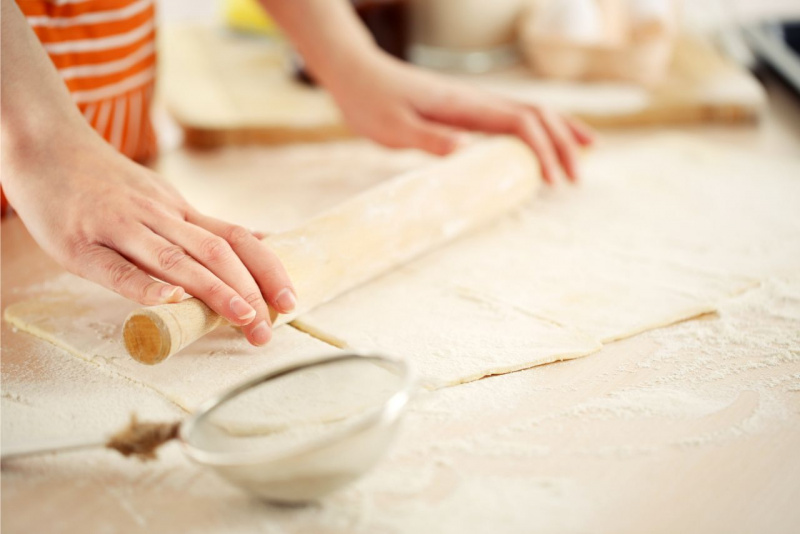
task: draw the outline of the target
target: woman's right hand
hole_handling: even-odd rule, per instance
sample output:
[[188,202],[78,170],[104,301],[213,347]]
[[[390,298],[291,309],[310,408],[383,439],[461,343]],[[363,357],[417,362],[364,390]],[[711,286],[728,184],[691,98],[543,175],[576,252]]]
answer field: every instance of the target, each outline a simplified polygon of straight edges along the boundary
[[187,204],[180,194],[155,174],[120,155],[93,130],[78,111],[58,73],[14,1],[0,1],[2,33],[2,96],[0,100],[3,191],[38,244],[67,269],[146,306],[177,301],[187,292],[205,302],[212,310],[242,328],[251,344],[264,345],[272,335],[267,303],[280,313],[289,312],[295,305],[294,291],[285,269],[265,244],[243,228],[201,214]]
[[294,289],[280,261],[267,246],[246,229],[202,214],[191,207],[178,192],[156,174],[122,156],[84,124],[74,124],[72,129],[60,128],[44,136],[4,139],[2,170],[4,189],[11,203],[39,245],[69,271],[95,282],[143,305],[152,305],[178,301],[187,292],[203,301],[216,312],[242,328],[251,344],[262,345],[269,341],[272,333],[267,303],[280,313],[287,313],[295,307]]

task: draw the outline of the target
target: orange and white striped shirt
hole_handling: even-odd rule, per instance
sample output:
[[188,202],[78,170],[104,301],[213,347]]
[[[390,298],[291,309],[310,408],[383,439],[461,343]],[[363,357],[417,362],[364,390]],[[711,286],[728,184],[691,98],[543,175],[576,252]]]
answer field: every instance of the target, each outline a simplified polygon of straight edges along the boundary
[[53,62],[80,110],[96,131],[123,154],[137,161],[147,160],[156,154],[156,140],[149,114],[155,79],[155,11],[154,0],[16,0],[19,6]]

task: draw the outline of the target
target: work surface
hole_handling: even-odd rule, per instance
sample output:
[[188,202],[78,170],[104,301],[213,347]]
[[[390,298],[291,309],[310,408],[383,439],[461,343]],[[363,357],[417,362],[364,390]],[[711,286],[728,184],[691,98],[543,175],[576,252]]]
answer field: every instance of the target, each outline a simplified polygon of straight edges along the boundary
[[[166,446],[159,461],[143,464],[104,451],[60,455],[8,464],[2,471],[3,528],[9,532],[132,532],[201,531],[242,532],[625,532],[690,530],[700,532],[795,532],[800,524],[800,458],[800,277],[785,269],[792,261],[762,266],[759,257],[749,258],[752,268],[778,275],[760,277],[761,285],[718,305],[718,312],[609,344],[591,356],[422,393],[412,406],[401,439],[385,462],[362,481],[316,505],[295,509],[278,508],[253,500],[185,460],[176,446]],[[132,410],[153,419],[180,417],[184,412],[153,391],[3,324],[2,442],[83,434],[102,434],[124,422]],[[247,155],[251,162],[281,161],[288,191],[310,214],[364,187],[364,180],[375,180],[374,172],[326,183],[331,193],[306,197],[310,181],[291,183],[292,148],[279,157],[252,149],[243,152],[165,154],[163,165],[224,173]],[[32,291],[63,283],[60,270],[38,250],[18,220],[12,219],[2,225],[3,308],[28,297]],[[773,90],[772,109],[761,129],[704,129],[691,132],[726,146],[771,156],[797,158],[799,145],[797,105]],[[633,141],[645,147],[652,130],[606,136],[604,150],[619,150]],[[755,225],[768,224],[769,213],[743,213]],[[226,202],[234,203],[248,193],[232,190]],[[277,214],[286,225],[298,213]],[[776,245],[763,258],[781,258]],[[412,165],[416,156],[411,154],[397,165]],[[259,214],[242,211],[242,223]]]

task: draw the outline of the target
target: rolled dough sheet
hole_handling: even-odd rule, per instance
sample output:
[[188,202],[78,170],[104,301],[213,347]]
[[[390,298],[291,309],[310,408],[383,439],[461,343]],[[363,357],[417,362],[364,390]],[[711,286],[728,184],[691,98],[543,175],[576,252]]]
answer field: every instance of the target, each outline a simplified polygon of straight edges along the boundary
[[[218,390],[279,362],[332,350],[331,345],[377,349],[411,359],[428,385],[441,386],[593,353],[605,342],[714,310],[721,300],[750,288],[769,275],[800,271],[800,180],[800,161],[768,159],[722,150],[690,138],[666,136],[618,147],[600,148],[585,161],[587,175],[579,188],[561,186],[545,191],[528,210],[418,260],[305,315],[293,324],[330,344],[289,328],[277,329],[273,342],[265,349],[250,348],[234,329],[224,328],[159,366],[145,367],[130,360],[121,348],[119,326],[134,305],[104,290],[67,276],[44,287],[38,297],[8,307],[5,318],[14,324],[131,379],[152,387],[188,409]],[[258,203],[257,185],[250,174],[240,183],[233,167],[217,185],[222,189],[244,187]],[[235,220],[239,206],[217,205],[215,215]],[[269,230],[274,221],[266,215],[247,221]],[[298,156],[296,173],[310,172]],[[214,183],[205,183],[205,195],[212,199]],[[343,164],[337,175],[345,178],[351,170]],[[309,197],[324,196],[324,191],[309,189]]]
[[[340,345],[387,349],[415,360],[423,374],[444,385],[559,359],[550,343],[550,334],[517,325],[484,329],[484,320],[503,322],[518,315],[579,331],[600,344],[713,311],[720,301],[753,287],[767,276],[800,271],[800,161],[769,159],[720,149],[687,137],[667,136],[595,152],[586,163],[587,175],[581,187],[548,189],[523,214],[454,244],[304,315],[295,324],[323,338],[330,334]],[[486,320],[470,310],[484,305]],[[540,346],[550,357],[535,354]]]
[[96,364],[126,379],[148,386],[187,411],[196,408],[200,403],[234,384],[278,366],[304,358],[341,352],[335,348],[290,327],[277,329],[269,346],[259,348],[250,346],[241,334],[231,327],[223,327],[203,338],[182,353],[156,366],[141,365],[128,356],[122,342],[122,325],[127,314],[139,306],[101,287],[65,273],[37,288],[38,296],[7,306],[4,316],[14,327],[37,336],[80,358]]

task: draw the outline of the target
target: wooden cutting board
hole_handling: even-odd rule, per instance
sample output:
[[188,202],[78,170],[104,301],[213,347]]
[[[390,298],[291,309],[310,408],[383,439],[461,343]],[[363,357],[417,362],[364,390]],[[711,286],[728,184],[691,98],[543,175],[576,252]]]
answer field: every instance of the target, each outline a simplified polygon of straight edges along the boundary
[[[159,72],[164,99],[168,108],[185,132],[186,143],[191,146],[210,147],[227,144],[254,143],[266,144],[321,141],[351,136],[332,98],[321,89],[308,87],[293,79],[288,44],[260,36],[240,35],[213,26],[169,26],[161,31]],[[457,76],[466,83],[525,102],[549,105],[582,118],[593,125],[606,127],[707,122],[751,122],[757,119],[766,102],[764,90],[751,74],[723,57],[708,45],[694,38],[682,37],[677,44],[670,73],[661,85],[650,89],[622,83],[576,83],[538,80],[523,67],[485,75]]]

